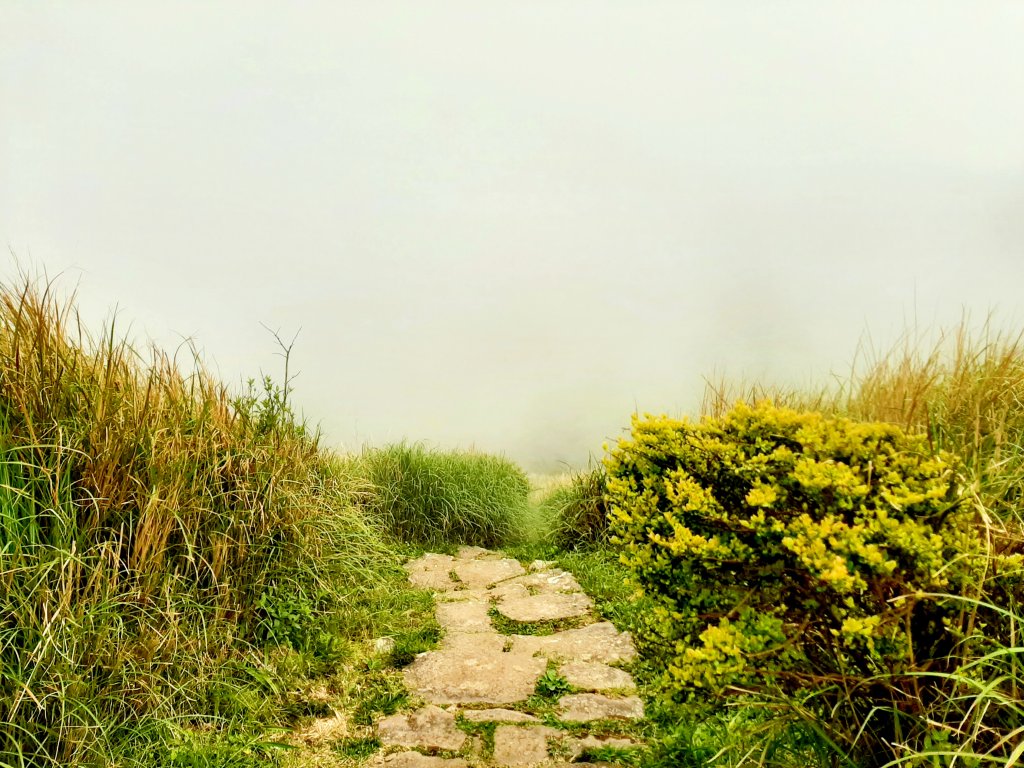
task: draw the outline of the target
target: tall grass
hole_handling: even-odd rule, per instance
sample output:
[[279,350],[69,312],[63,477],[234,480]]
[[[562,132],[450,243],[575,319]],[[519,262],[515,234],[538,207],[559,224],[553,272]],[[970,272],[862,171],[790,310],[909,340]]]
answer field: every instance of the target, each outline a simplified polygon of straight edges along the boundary
[[966,319],[958,326],[940,331],[933,341],[917,331],[908,331],[889,348],[878,350],[865,344],[858,350],[848,375],[836,375],[830,384],[811,391],[754,383],[730,382],[724,378],[707,384],[701,413],[721,417],[738,399],[750,402],[765,400],[798,409],[837,412],[862,420],[891,422],[906,430],[928,433],[937,448],[946,447],[959,452],[978,473],[978,479],[994,480],[1002,476],[1014,477],[1024,474],[1018,449],[1024,436],[1024,333],[1010,333],[996,328],[990,320],[975,328]]
[[605,501],[606,479],[602,468],[593,468],[585,471],[574,472],[543,489],[537,501],[538,516],[546,522],[546,538],[558,549],[566,551],[606,544],[608,539],[608,513]]
[[432,546],[462,543],[491,547],[510,543],[520,536],[528,504],[529,482],[521,468],[505,458],[487,454],[456,451],[431,450],[419,444],[400,443],[377,449],[368,449],[355,459],[348,471],[369,481],[369,485],[362,497],[362,503],[398,540]]
[[156,350],[145,357],[109,328],[95,338],[82,327],[71,301],[59,298],[51,285],[28,281],[0,287],[0,766],[146,764],[179,729],[219,714],[212,702],[223,698],[225,668],[259,664],[251,643],[267,636],[268,593],[306,601],[309,616],[320,615],[372,582],[374,572],[393,563],[377,528],[348,504],[346,488],[329,472],[313,435],[292,416],[285,394],[270,383],[235,397],[193,358],[183,363]]

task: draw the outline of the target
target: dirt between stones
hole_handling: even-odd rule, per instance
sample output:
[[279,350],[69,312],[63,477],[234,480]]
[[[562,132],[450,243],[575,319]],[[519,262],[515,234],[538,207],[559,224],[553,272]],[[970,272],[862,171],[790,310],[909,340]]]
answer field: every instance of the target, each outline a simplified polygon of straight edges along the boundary
[[[600,723],[603,735],[611,722],[643,719],[643,706],[630,673],[611,665],[630,661],[637,655],[631,638],[608,622],[595,621],[591,602],[572,575],[540,560],[528,567],[497,552],[465,546],[454,556],[428,553],[406,565],[412,584],[437,593],[437,619],[446,632],[438,650],[422,653],[402,672],[412,699],[427,702],[423,707],[382,719],[376,729],[382,748],[369,764],[391,768],[440,768],[568,766],[587,749],[608,746],[624,749],[642,746],[628,738],[600,738],[588,732],[587,723]],[[573,690],[548,707],[545,726],[528,700],[551,662]],[[522,624],[573,619],[584,626],[548,635],[507,635],[497,632],[490,618],[493,610]],[[476,728],[491,722],[497,725],[470,739],[456,725],[461,722]],[[571,733],[555,726],[559,721],[576,726]]]

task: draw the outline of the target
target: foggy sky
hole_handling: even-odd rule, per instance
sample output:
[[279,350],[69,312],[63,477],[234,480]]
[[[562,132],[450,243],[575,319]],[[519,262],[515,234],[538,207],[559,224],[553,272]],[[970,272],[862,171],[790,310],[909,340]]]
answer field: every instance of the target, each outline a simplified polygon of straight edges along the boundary
[[[57,274],[96,326],[117,307],[122,331],[172,347],[191,336],[226,381],[281,372],[273,341],[261,324],[298,336],[293,359],[297,402],[332,444],[347,448],[404,438],[503,452],[535,469],[581,462],[627,425],[631,411],[692,411],[710,373],[803,383],[845,368],[866,332],[882,346],[912,322],[930,328],[996,310],[999,323],[1017,327],[1024,272],[1024,2],[998,0],[857,2],[570,0],[254,3],[35,3],[0,1],[0,241],[25,265]],[[16,275],[13,257],[0,274]]]

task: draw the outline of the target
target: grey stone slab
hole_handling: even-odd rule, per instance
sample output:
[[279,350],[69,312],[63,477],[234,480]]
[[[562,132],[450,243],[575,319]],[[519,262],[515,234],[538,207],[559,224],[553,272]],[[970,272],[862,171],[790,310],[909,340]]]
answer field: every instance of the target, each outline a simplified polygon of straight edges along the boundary
[[456,558],[462,560],[493,560],[502,559],[501,553],[476,546],[460,546],[457,551]]
[[537,572],[533,572],[513,579],[509,583],[520,584],[528,588],[532,593],[552,593],[579,592],[583,591],[576,579],[571,573],[560,569],[548,569]]
[[514,635],[514,651],[530,654],[538,654],[553,660],[600,662],[607,664],[628,661],[635,659],[636,651],[629,633],[621,633],[609,622],[600,622],[583,627],[543,636]]
[[439,651],[466,654],[486,654],[491,655],[505,652],[511,645],[510,640],[507,636],[499,634],[495,631],[474,633],[460,632],[447,632],[441,641]]
[[507,558],[495,560],[457,560],[452,567],[462,584],[471,589],[485,587],[526,573],[519,561]]
[[436,616],[440,625],[450,632],[474,633],[491,632],[492,628],[491,620],[488,614],[489,606],[487,602],[478,600],[469,600],[460,602],[447,602],[436,604]]
[[572,661],[560,664],[559,671],[569,684],[576,688],[589,691],[620,690],[635,690],[635,683],[631,675],[623,670],[598,662],[590,662]]
[[559,699],[557,715],[560,720],[567,722],[588,722],[596,720],[616,719],[637,720],[642,719],[644,714],[643,703],[638,697],[613,698],[599,694],[584,693],[565,696]]
[[591,749],[612,748],[625,750],[641,748],[643,744],[628,738],[622,738],[609,736],[603,737],[589,735],[577,741],[578,746],[581,750]]
[[428,553],[405,564],[405,568],[409,575],[410,582],[416,587],[438,591],[454,590],[457,585],[450,575],[454,568],[456,561],[452,556]]
[[370,764],[387,768],[469,768],[467,761],[460,758],[445,758],[424,755],[420,753],[410,751],[377,756]]
[[503,725],[495,729],[493,760],[495,764],[511,768],[521,766],[537,766],[549,760],[548,739],[558,734],[557,730],[544,726],[525,726]]
[[504,652],[505,640],[501,636],[477,635],[462,635],[456,646],[420,654],[414,662],[403,670],[406,685],[415,693],[427,701],[437,704],[510,704],[526,700],[534,691],[536,682],[547,666],[544,660],[522,653]]
[[377,726],[377,735],[383,745],[392,746],[414,747],[430,750],[458,751],[466,741],[467,735],[458,728],[453,714],[435,706],[429,706],[404,714],[397,714],[380,720]]
[[480,710],[466,710],[462,712],[462,716],[467,720],[471,722],[491,722],[514,723],[539,723],[541,722],[537,717],[521,711],[497,708],[491,708]]
[[487,590],[486,594],[488,599],[499,601],[510,599],[520,599],[529,597],[531,593],[527,587],[521,583],[517,583],[517,578],[512,580],[501,582]]
[[592,601],[582,592],[577,593],[529,595],[525,597],[508,597],[499,602],[497,608],[500,613],[510,619],[521,622],[532,622],[549,621],[579,617],[587,614],[592,606]]

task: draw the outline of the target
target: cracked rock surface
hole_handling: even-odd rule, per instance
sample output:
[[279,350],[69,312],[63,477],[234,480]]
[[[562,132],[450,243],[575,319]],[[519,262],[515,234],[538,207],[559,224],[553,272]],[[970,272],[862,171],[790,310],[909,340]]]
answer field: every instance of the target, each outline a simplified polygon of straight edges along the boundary
[[466,734],[457,728],[455,716],[451,713],[436,706],[430,706],[405,714],[398,714],[382,719],[377,726],[378,737],[382,744],[390,746],[419,747],[433,751],[459,751],[467,739]]

